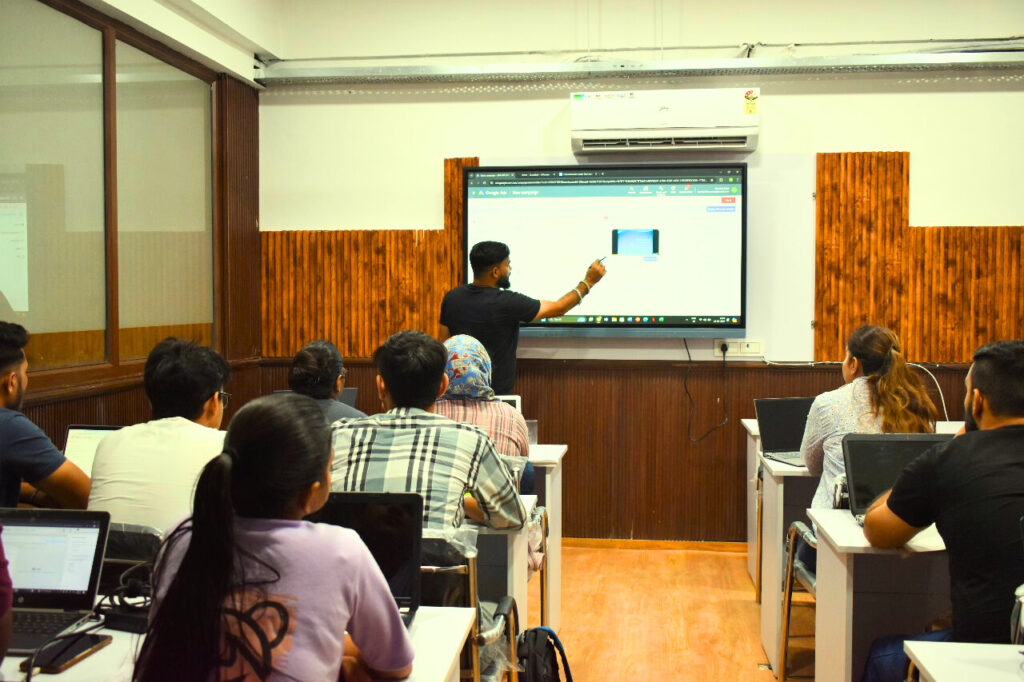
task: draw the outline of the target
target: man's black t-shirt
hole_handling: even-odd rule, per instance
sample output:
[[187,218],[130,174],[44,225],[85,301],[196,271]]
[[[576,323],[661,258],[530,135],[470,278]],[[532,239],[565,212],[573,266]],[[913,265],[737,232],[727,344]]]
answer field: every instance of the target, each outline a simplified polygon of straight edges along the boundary
[[954,637],[956,641],[1009,643],[1009,623],[1015,588],[1024,582],[1024,549],[1022,545],[1020,520],[1024,513],[1024,426],[1009,426],[996,429],[971,432],[932,448],[908,465],[897,481],[888,501],[889,509],[911,526],[924,528],[934,522],[946,545],[949,558]]
[[440,317],[441,324],[447,327],[452,335],[465,334],[472,336],[482,343],[487,350],[492,362],[492,387],[497,394],[507,394],[513,392],[516,376],[516,350],[518,342],[520,324],[533,320],[540,308],[540,301],[515,292],[489,287],[480,287],[470,283],[449,291],[442,301]]

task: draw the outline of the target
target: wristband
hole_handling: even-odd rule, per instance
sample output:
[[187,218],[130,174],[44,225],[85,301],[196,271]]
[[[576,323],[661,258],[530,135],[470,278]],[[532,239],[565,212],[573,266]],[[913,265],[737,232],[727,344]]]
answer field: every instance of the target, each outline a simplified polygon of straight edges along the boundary
[[586,288],[588,293],[592,292],[591,291],[591,287],[585,280],[581,280],[580,284],[583,284]]
[[577,287],[572,290],[572,291],[577,294],[577,295],[579,299],[578,304],[582,303],[583,296],[578,289],[578,287]]

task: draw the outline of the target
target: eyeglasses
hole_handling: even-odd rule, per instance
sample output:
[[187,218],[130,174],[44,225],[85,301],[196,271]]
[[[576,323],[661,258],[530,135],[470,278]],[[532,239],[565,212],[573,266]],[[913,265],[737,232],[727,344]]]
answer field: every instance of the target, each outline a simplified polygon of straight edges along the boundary
[[223,391],[218,391],[217,395],[222,404],[222,406],[226,408],[229,404],[231,399],[231,394]]

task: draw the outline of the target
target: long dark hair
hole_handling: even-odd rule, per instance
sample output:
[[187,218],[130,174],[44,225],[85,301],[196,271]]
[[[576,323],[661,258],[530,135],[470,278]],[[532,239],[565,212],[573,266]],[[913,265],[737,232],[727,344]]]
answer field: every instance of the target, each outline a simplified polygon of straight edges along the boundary
[[911,371],[901,352],[898,338],[894,331],[879,326],[865,325],[855,330],[851,335],[847,345],[848,353],[859,360],[869,384],[876,413],[882,417],[882,432],[887,433],[901,433],[932,432],[937,415],[936,409],[918,376]]
[[[174,530],[166,540],[155,570],[154,583],[160,584],[168,568],[165,560],[171,547],[188,536],[190,544],[153,617],[132,678],[144,682],[168,680],[207,680],[220,665],[224,610],[234,608],[234,591],[238,586],[270,583],[280,577],[276,570],[236,546],[234,527],[236,516],[256,518],[285,518],[301,494],[317,481],[324,482],[331,449],[330,429],[319,407],[311,398],[294,394],[276,394],[254,400],[241,408],[231,421],[225,439],[224,451],[205,466],[196,485],[192,517]],[[246,580],[245,563],[262,568],[260,578]],[[265,652],[252,652],[258,660],[265,657]]]

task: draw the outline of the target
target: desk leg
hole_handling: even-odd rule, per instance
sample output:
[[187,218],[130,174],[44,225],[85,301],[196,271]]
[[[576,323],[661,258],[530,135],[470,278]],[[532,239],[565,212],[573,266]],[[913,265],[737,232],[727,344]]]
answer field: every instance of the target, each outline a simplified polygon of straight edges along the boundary
[[762,527],[763,541],[761,617],[760,626],[762,646],[773,671],[777,669],[777,661],[779,650],[779,634],[781,626],[781,612],[782,550],[784,531],[782,488],[781,480],[766,474],[763,481],[762,498]]
[[756,585],[758,577],[756,574],[757,562],[756,550],[757,534],[756,518],[757,496],[756,486],[757,482],[758,452],[758,439],[748,434],[746,441],[746,474],[747,510],[746,529],[747,551],[747,565],[748,573]]
[[853,557],[845,553],[840,554],[826,539],[819,537],[817,553],[815,643],[815,680],[852,681],[853,594],[854,574]]
[[562,574],[561,567],[562,551],[562,466],[560,464],[544,471],[546,505],[548,512],[548,532],[545,576],[548,611],[548,626],[557,632],[560,626]]
[[506,536],[508,540],[507,549],[507,565],[508,577],[507,588],[508,592],[516,601],[519,619],[524,626],[528,623],[528,580],[529,576],[528,557],[528,534],[525,529],[521,532]]

